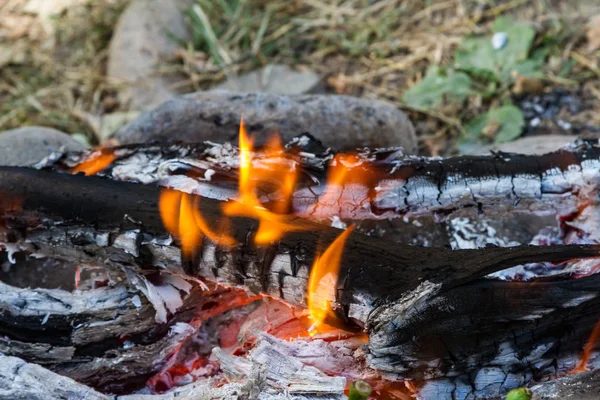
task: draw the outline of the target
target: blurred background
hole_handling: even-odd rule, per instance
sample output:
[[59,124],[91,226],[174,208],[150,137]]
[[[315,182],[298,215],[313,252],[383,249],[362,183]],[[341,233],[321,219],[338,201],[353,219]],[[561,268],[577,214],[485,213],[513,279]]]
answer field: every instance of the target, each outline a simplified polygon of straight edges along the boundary
[[89,146],[105,142],[118,128],[177,94],[217,88],[249,92],[258,91],[285,94],[310,93],[330,93],[385,100],[406,113],[416,127],[421,154],[442,155],[471,152],[525,138],[529,144],[571,140],[577,135],[597,137],[600,124],[600,5],[597,0],[562,1],[539,0],[130,0],[0,0],[0,131],[31,125],[47,126],[67,133]]

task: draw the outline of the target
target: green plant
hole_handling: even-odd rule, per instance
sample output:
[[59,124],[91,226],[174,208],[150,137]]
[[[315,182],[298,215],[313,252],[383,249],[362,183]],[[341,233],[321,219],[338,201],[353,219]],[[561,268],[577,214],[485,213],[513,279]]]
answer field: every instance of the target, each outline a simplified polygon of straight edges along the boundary
[[358,380],[360,381],[354,381],[350,386],[349,391],[348,400],[366,400],[370,396],[372,392],[372,388],[367,382]]
[[[479,96],[490,104],[502,102],[503,106],[490,108],[487,112],[474,118],[466,123],[462,142],[489,141],[500,143],[513,140],[520,135],[524,126],[524,118],[521,111],[510,103],[510,89],[515,76],[540,78],[544,60],[547,55],[547,46],[532,52],[535,35],[535,31],[529,24],[518,22],[506,17],[499,17],[492,23],[492,36],[466,38],[454,53],[452,66],[444,67],[430,67],[423,79],[404,93],[403,101],[414,108],[435,109],[448,103],[463,103],[469,95]],[[502,39],[494,47],[493,34],[499,35]]]
[[471,79],[467,74],[450,69],[446,69],[435,66],[431,66],[428,70],[424,78],[419,83],[408,90],[404,93],[403,100],[408,104],[414,107],[430,109],[434,109],[442,104],[444,100],[450,101],[461,102],[472,92],[472,83]]
[[465,135],[462,141],[475,141],[481,138],[481,136],[492,138],[495,143],[502,143],[511,141],[519,136],[525,124],[524,118],[520,109],[511,104],[492,108],[487,112],[470,121],[465,127]]

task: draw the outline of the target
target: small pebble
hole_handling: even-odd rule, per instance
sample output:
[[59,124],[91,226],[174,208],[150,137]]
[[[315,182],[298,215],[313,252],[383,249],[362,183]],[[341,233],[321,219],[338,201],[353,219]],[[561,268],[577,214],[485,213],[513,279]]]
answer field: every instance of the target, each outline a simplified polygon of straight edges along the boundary
[[537,127],[540,123],[541,122],[540,118],[537,117],[533,118],[530,122],[530,126],[533,127]]
[[497,32],[492,36],[491,41],[492,46],[495,50],[499,50],[503,48],[504,48],[507,43],[508,39],[508,35],[504,32]]
[[566,130],[570,130],[572,128],[572,124],[568,122],[566,122],[562,120],[558,120],[557,124],[563,129]]

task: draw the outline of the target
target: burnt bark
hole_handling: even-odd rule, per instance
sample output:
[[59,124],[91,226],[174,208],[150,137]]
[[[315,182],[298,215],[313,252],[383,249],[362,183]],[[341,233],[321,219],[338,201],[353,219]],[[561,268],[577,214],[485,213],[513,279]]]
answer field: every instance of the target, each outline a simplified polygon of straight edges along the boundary
[[504,393],[533,381],[552,379],[574,370],[578,363],[584,346],[598,320],[600,313],[600,276],[596,274],[582,278],[554,277],[548,281],[516,282],[483,279],[442,292],[409,301],[380,306],[370,317],[369,361],[374,368],[386,371],[394,376],[419,380],[438,380],[439,384],[436,390],[447,392],[455,391],[458,397],[470,394],[485,397]]
[[[335,216],[343,219],[356,220],[435,215],[439,217],[456,216],[504,216],[513,211],[569,214],[598,187],[600,160],[600,147],[597,141],[581,141],[567,148],[544,155],[524,155],[504,153],[495,153],[488,156],[463,156],[444,159],[409,156],[405,158],[399,150],[363,150],[359,153],[362,163],[356,166],[353,173],[367,172],[368,180],[359,181],[340,190],[334,201],[318,201],[325,187],[328,162],[332,159],[334,153],[305,136],[292,141],[287,147],[294,156],[302,173],[293,201],[294,213],[305,218],[323,221]],[[116,160],[101,173],[114,179],[148,183],[155,182],[180,190],[222,200],[234,198],[236,194],[238,150],[229,144],[220,145],[206,142],[197,144],[126,146],[101,151],[116,155]],[[82,153],[71,153],[47,160],[42,166],[67,170],[98,154],[89,151]],[[264,155],[257,151],[255,161],[259,166]],[[269,201],[268,189],[263,196]]]
[[[172,242],[162,227],[157,202],[160,189],[155,186],[115,181],[99,177],[74,176],[24,168],[2,167],[0,171],[0,191],[19,201],[19,207],[5,207],[2,214],[5,227],[2,241],[30,252],[86,263],[142,269],[161,267],[176,270],[183,268],[186,273],[234,285],[241,285],[253,291],[274,295],[296,305],[306,306],[307,281],[313,260],[319,248],[333,241],[342,231],[298,218],[304,230],[287,234],[278,242],[266,247],[255,247],[252,237],[257,221],[247,218],[236,218],[233,224],[233,235],[239,243],[231,249],[220,248],[205,240],[197,260],[182,259],[177,243]],[[596,257],[600,247],[592,245],[569,245],[546,247],[491,248],[453,251],[445,249],[405,246],[358,234],[352,234],[345,248],[338,283],[335,315],[342,320],[364,323],[374,306],[379,302],[397,300],[424,284],[436,292],[442,287],[450,288],[498,270],[529,262],[560,262],[575,258]],[[199,204],[204,216],[213,227],[221,217],[221,201],[203,198]]]

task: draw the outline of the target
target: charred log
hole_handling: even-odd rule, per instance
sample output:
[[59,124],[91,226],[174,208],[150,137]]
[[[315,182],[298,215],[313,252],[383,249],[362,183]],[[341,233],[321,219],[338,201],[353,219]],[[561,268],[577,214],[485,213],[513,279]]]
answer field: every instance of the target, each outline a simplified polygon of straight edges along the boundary
[[[254,220],[246,218],[235,219],[233,234],[240,243],[231,249],[222,249],[206,241],[197,260],[183,260],[178,245],[172,242],[164,230],[157,211],[158,187],[121,182],[95,177],[75,176],[21,168],[0,168],[0,192],[9,193],[20,202],[19,207],[5,208],[3,215],[5,228],[1,241],[33,253],[62,258],[68,260],[121,268],[125,266],[138,269],[165,267],[175,270],[183,268],[187,273],[279,297],[293,304],[306,306],[307,279],[320,243],[329,243],[340,234],[340,230],[299,219],[305,230],[286,234],[280,242],[265,248],[257,248],[250,239],[257,225]],[[336,316],[343,321],[365,322],[375,304],[398,299],[424,284],[433,291],[453,287],[498,270],[525,263],[543,261],[560,262],[575,258],[596,257],[600,248],[592,245],[570,246],[495,248],[453,251],[442,249],[394,245],[384,240],[353,233],[347,243],[338,283]],[[201,199],[202,214],[213,225],[220,218],[221,200]]]
[[[442,216],[505,215],[510,211],[537,212],[569,214],[599,183],[600,147],[596,141],[581,142],[556,152],[538,156],[498,153],[488,156],[464,156],[445,159],[433,158],[405,157],[396,149],[371,151],[365,150],[358,155],[364,162],[356,167],[355,172],[367,171],[370,182],[356,182],[341,190],[336,202],[317,202],[324,189],[327,166],[333,155],[328,149],[322,149],[306,136],[293,141],[287,147],[295,156],[303,175],[294,196],[294,211],[297,215],[318,220],[325,220],[334,216],[348,220],[379,219],[409,216],[433,215]],[[145,183],[158,182],[162,185],[216,199],[225,200],[236,196],[237,169],[239,165],[237,149],[228,144],[201,143],[163,146],[128,146],[102,150],[115,156],[114,163],[101,173],[114,179]],[[89,152],[69,154],[45,161],[42,166],[63,169],[69,169],[99,154]],[[261,163],[261,154],[257,153],[256,162]]]
[[[120,285],[68,292],[63,290],[18,288],[0,282],[0,353],[37,363],[53,371],[101,391],[111,393],[126,393],[144,386],[149,378],[159,372],[177,352],[183,342],[197,333],[200,321],[215,313],[221,313],[229,307],[241,307],[256,300],[239,291],[226,288],[204,292],[196,285],[188,296],[173,287],[166,288],[162,293],[175,293],[184,297],[180,308],[172,312],[164,323],[157,324],[155,318],[156,310],[141,290],[133,286]],[[155,277],[156,290],[160,290],[160,277]],[[26,268],[22,264],[13,268]]]
[[419,380],[438,379],[437,385],[429,384],[428,391],[437,391],[437,398],[444,398],[440,394],[454,392],[461,398],[467,395],[491,396],[524,385],[531,380],[542,381],[564,375],[576,368],[582,349],[600,316],[600,276],[596,274],[584,278],[576,279],[562,278],[544,282],[513,282],[484,279],[454,288],[447,291],[380,308],[371,315],[369,328],[370,336],[369,348],[371,365],[398,377],[410,377]]

